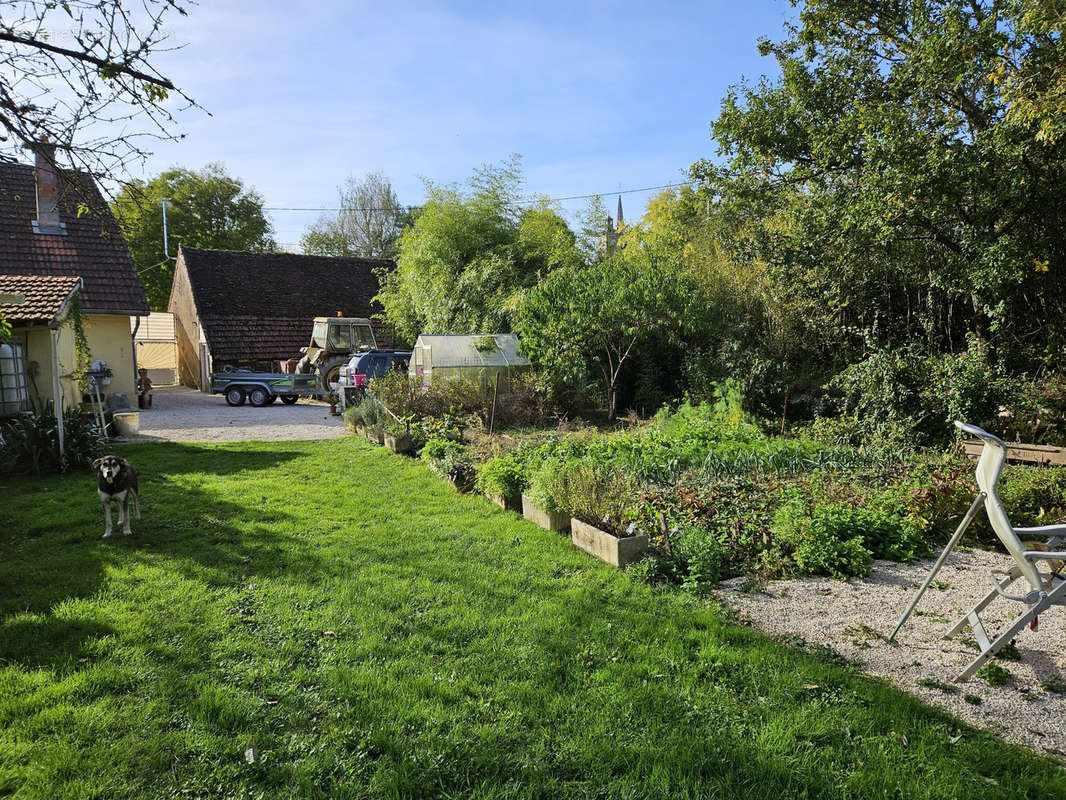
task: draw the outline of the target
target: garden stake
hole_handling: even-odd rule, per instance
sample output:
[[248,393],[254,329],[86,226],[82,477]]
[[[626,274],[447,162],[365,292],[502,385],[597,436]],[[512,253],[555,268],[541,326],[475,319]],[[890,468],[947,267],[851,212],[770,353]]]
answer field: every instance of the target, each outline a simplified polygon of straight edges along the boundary
[[957,543],[979,509],[984,503],[987,494],[982,491],[977,496],[930,572],[925,581],[917,591],[908,607],[900,618],[897,625],[892,634],[888,637],[888,641],[893,641],[897,633],[912,613],[923,595],[941,568],[944,562]]

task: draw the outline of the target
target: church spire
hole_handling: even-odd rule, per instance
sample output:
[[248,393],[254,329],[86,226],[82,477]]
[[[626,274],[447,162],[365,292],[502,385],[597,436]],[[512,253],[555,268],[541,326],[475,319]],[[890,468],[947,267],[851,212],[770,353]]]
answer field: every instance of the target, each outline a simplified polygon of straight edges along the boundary
[[621,228],[623,226],[624,222],[622,203],[620,193],[618,196],[617,209],[616,220],[616,224],[617,228]]

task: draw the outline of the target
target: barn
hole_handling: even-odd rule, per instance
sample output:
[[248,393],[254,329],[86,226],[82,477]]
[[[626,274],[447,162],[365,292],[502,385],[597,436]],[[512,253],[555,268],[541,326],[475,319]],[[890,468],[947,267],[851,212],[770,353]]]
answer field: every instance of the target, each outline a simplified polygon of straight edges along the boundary
[[[315,316],[373,317],[383,311],[374,299],[379,289],[379,275],[396,267],[391,260],[316,256],[286,253],[258,253],[202,249],[181,246],[178,253],[168,310],[173,314],[178,350],[178,374],[180,383],[207,391],[210,373],[229,367],[248,367],[260,370],[276,369],[275,362],[298,356],[301,348],[308,345]],[[379,347],[390,347],[394,341],[391,327],[375,319],[374,328]]]

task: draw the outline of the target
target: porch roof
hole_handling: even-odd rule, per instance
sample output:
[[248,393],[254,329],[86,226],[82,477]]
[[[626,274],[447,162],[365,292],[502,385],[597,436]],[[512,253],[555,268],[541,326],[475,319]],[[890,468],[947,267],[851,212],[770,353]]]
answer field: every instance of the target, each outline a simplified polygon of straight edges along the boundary
[[59,316],[70,299],[82,286],[82,279],[78,276],[22,275],[0,275],[0,295],[18,295],[25,298],[23,303],[0,302],[0,314],[11,326],[41,324],[50,324]]

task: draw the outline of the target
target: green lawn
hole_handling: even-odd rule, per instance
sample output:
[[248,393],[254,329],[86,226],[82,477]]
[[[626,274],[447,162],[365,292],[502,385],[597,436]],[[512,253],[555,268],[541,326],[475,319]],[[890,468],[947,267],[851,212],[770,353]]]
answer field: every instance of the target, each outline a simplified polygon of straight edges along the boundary
[[[722,610],[671,590],[657,591],[578,552],[564,538],[547,533],[473,495],[460,497],[421,465],[351,439],[324,442],[127,446],[120,449],[142,472],[143,517],[133,538],[100,539],[103,522],[89,474],[6,482],[0,507],[0,796],[36,798],[255,797],[724,797],[1060,798],[1066,796],[1066,775],[1059,765],[980,733],[822,653],[790,649],[729,621]],[[255,764],[244,757],[254,743]]]

